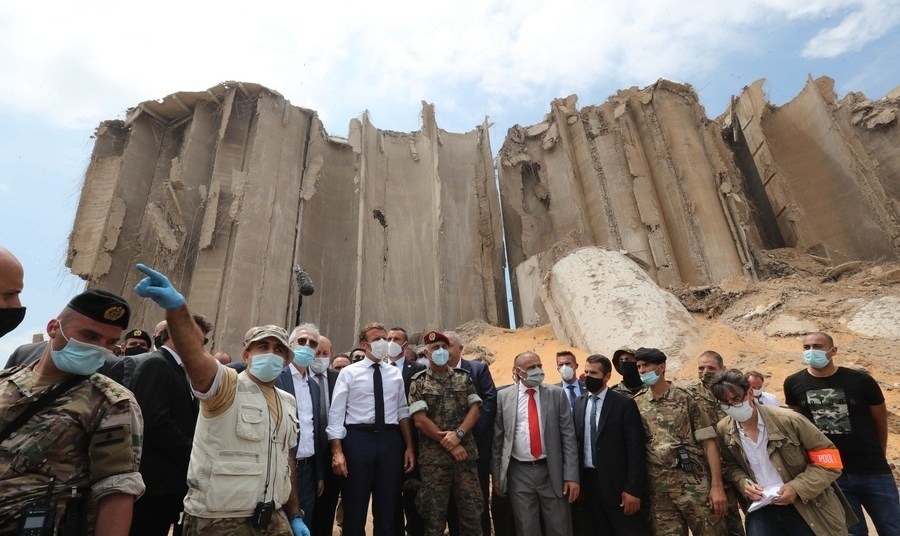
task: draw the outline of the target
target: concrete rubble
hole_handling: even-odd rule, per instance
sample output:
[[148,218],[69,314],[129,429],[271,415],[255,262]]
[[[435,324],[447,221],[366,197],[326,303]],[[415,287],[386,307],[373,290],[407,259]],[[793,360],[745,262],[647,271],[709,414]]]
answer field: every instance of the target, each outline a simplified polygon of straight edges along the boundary
[[[67,264],[89,283],[135,298],[131,290],[139,275],[132,265],[141,261],[167,272],[195,310],[215,322],[214,347],[237,353],[244,330],[253,324],[316,322],[340,350],[353,347],[358,326],[376,320],[418,331],[433,327],[452,328],[474,319],[509,326],[504,270],[508,261],[514,312],[520,326],[552,323],[560,339],[594,349],[606,320],[587,311],[622,308],[638,265],[651,283],[668,290],[781,275],[765,251],[793,247],[827,266],[900,259],[900,90],[876,101],[853,92],[837,100],[830,78],[808,80],[797,98],[777,108],[766,101],[762,80],[745,88],[720,117],[709,120],[691,86],[662,80],[646,88],[621,90],[604,103],[579,108],[576,95],[553,101],[549,114],[533,126],[511,126],[494,165],[486,122],[463,134],[439,129],[432,105],[423,102],[421,130],[408,134],[379,130],[364,116],[351,120],[347,139],[327,134],[314,111],[294,106],[276,92],[253,83],[228,82],[201,92],[182,92],[132,108],[125,121],[106,121],[99,126],[70,240]],[[135,299],[134,325],[149,328],[163,315],[151,303]],[[308,273],[318,290],[303,296],[297,279],[300,268]],[[689,341],[659,345],[690,354]],[[597,293],[598,270],[603,274],[604,293]]]

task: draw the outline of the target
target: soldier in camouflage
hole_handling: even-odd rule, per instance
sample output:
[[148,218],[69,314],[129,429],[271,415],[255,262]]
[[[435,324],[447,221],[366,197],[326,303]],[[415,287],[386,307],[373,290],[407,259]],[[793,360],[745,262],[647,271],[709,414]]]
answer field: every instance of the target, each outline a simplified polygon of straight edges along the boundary
[[471,431],[479,417],[481,400],[476,393],[473,382],[465,370],[448,367],[450,341],[443,333],[432,331],[424,335],[425,353],[429,361],[429,368],[413,376],[409,397],[409,411],[419,432],[419,450],[418,463],[421,474],[421,485],[416,498],[418,510],[425,521],[425,536],[442,536],[446,525],[448,503],[452,492],[459,510],[459,532],[461,536],[481,536],[482,495],[480,490],[476,464],[478,450]]
[[727,507],[715,430],[709,415],[698,406],[689,392],[673,385],[665,379],[666,356],[661,350],[650,348],[638,348],[635,355],[642,382],[648,386],[647,390],[635,397],[647,435],[647,469],[651,500],[651,522],[654,536],[684,536],[689,528],[695,536],[724,536],[728,533],[724,517]]
[[38,506],[48,507],[54,514],[54,534],[128,535],[134,500],[144,492],[144,484],[139,472],[143,423],[139,407],[130,391],[96,372],[110,356],[129,320],[131,310],[121,297],[101,290],[91,289],[73,298],[58,317],[48,322],[47,331],[50,340],[38,362],[0,371],[0,430],[7,430],[11,422],[48,393],[51,401],[0,443],[0,535],[14,534],[24,522],[26,508]]
[[[714,427],[722,419],[727,416],[710,389],[714,376],[726,370],[722,356],[717,352],[709,350],[702,353],[698,358],[698,379],[685,386],[686,390],[694,396],[696,402],[709,416]],[[729,536],[745,536],[744,525],[740,515],[736,492],[729,483],[725,483],[725,489],[728,507],[726,515],[726,523]]]
[[622,382],[610,387],[612,389],[633,398],[647,389],[641,380],[638,372],[633,349],[628,347],[622,347],[615,351],[613,355],[612,362],[614,368],[623,378]]

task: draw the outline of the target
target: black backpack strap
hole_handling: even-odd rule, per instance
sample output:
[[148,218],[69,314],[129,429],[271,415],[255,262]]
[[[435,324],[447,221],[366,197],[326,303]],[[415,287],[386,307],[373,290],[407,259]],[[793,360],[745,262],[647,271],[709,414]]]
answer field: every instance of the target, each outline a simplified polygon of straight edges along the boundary
[[6,426],[0,433],[0,444],[4,441],[14,432],[30,420],[33,416],[46,407],[63,394],[89,377],[88,376],[71,376],[70,378],[46,391],[34,402],[30,405],[15,419]]

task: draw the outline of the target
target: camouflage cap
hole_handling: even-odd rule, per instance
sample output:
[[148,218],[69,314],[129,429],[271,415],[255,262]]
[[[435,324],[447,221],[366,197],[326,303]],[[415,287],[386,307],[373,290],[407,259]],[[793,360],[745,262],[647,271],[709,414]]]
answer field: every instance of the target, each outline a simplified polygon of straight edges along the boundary
[[667,361],[667,357],[661,350],[654,348],[642,348],[637,349],[634,353],[636,360],[654,364],[659,364]]
[[72,298],[67,307],[97,322],[117,326],[124,330],[128,328],[130,317],[130,308],[128,304],[122,297],[100,289],[88,289],[88,290]]
[[275,325],[265,325],[251,328],[245,335],[244,343],[247,344],[267,338],[272,337],[281,342],[284,346],[289,347],[289,336],[285,329]]
[[622,347],[613,352],[612,363],[618,372],[620,367],[619,362],[620,364],[621,354],[627,354],[635,355],[635,349],[628,347]]

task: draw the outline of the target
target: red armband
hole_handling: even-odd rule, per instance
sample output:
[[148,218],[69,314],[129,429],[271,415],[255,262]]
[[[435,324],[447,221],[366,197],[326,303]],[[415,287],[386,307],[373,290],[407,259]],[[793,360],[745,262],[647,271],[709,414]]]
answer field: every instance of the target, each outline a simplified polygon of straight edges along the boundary
[[843,467],[839,451],[835,448],[827,448],[810,451],[808,453],[809,462],[813,464],[828,468],[841,470]]

